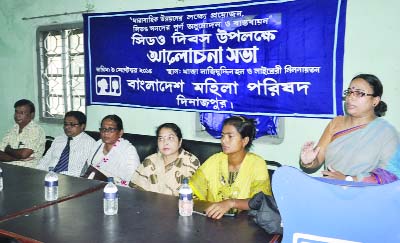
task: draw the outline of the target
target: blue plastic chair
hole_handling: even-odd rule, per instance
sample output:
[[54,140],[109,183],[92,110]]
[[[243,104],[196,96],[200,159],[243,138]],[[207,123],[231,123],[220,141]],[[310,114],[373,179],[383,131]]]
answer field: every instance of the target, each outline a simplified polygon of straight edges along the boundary
[[282,219],[284,229],[282,243],[299,243],[303,242],[314,243],[353,243],[357,242],[368,243],[389,243],[400,242],[400,181],[382,185],[351,182],[312,177],[293,167],[283,166],[276,170],[272,179],[272,188]]

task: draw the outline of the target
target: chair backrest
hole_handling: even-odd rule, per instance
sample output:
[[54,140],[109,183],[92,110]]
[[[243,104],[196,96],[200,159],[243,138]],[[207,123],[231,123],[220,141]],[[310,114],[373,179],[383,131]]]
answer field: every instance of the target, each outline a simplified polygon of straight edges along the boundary
[[[210,156],[216,153],[221,151],[221,147],[220,143],[216,143],[199,141],[183,139],[182,147],[187,151],[195,155],[200,161],[200,163],[204,163]],[[124,132],[123,137],[131,142],[135,147],[137,151],[141,161],[142,161],[148,156],[156,152],[157,152],[157,137],[155,136],[135,134],[125,133]],[[96,140],[100,139],[100,134],[96,131],[86,131],[87,134],[91,136]]]
[[277,169],[282,166],[281,163],[280,163],[276,161],[270,161],[266,160],[267,165],[269,174],[270,181],[271,179],[272,181],[272,177],[276,169]]
[[50,136],[46,136],[45,149],[43,155],[45,155],[48,150],[51,146],[52,142],[54,141],[54,137]]
[[282,218],[284,231],[282,243],[318,242],[331,243],[351,243],[360,242],[365,243],[388,242],[400,242],[400,232],[398,228],[400,221],[400,181],[382,185],[350,182],[311,177],[296,168],[286,166],[282,166],[275,171],[272,181],[272,189]]

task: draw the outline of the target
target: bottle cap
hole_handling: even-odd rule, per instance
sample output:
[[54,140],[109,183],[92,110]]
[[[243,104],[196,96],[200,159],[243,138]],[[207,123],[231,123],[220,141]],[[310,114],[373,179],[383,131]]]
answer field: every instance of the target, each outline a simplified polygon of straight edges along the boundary
[[107,180],[107,182],[114,182],[114,181],[113,177],[108,177]]
[[53,168],[52,166],[48,168],[49,171],[53,171],[54,170],[54,166]]
[[182,184],[188,184],[188,180],[189,182],[188,178],[185,177],[184,179],[183,177]]

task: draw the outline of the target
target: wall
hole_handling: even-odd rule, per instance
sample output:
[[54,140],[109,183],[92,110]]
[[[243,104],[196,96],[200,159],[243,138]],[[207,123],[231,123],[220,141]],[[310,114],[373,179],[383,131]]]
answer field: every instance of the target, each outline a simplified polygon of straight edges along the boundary
[[[81,22],[81,15],[77,14],[26,20],[21,18],[80,11],[85,10],[89,6],[93,7],[95,12],[108,12],[210,4],[227,2],[220,0],[182,0],[145,1],[133,0],[95,0],[61,0],[57,1],[47,0],[30,1],[26,0],[2,0],[2,5],[0,13],[0,106],[2,117],[0,124],[0,138],[13,123],[12,115],[14,102],[21,98],[27,98],[32,100],[38,105],[38,90],[36,68],[36,30],[38,26],[61,23]],[[348,0],[345,46],[344,77],[346,87],[353,76],[363,72],[376,74],[383,82],[385,89],[383,99],[388,105],[389,109],[385,118],[400,129],[400,116],[396,115],[396,104],[400,104],[400,81],[400,66],[397,61],[400,56],[400,44],[398,46],[400,17],[397,12],[400,7],[400,0]],[[196,113],[190,112],[166,111],[147,109],[140,109],[104,106],[92,106],[87,108],[88,120],[88,130],[97,130],[101,118],[108,114],[114,113],[121,116],[124,122],[126,133],[153,134],[156,126],[164,122],[175,122],[181,127],[185,138],[198,140],[219,141],[214,139],[197,136],[195,131]],[[285,138],[282,144],[275,145],[255,140],[253,151],[261,155],[268,160],[275,160],[291,165],[297,166],[299,150],[305,140],[317,140],[329,120],[305,118],[285,118]],[[56,136],[62,132],[60,125],[54,125],[42,124],[48,135]]]

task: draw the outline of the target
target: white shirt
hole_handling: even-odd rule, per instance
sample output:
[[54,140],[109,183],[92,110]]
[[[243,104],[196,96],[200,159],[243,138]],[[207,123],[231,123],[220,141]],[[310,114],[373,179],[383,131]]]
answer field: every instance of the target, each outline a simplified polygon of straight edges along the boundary
[[99,170],[108,177],[114,177],[114,182],[118,185],[124,186],[128,186],[129,181],[132,179],[133,174],[140,163],[140,160],[136,149],[129,141],[122,138],[119,138],[107,155],[103,155],[103,150],[104,144],[101,139],[97,141],[93,148],[92,147],[92,152],[87,164],[88,166],[91,165]]
[[[62,174],[74,176],[79,177],[82,169],[89,157],[90,152],[95,143],[95,140],[84,132],[72,138],[70,142],[70,150],[69,157],[68,170],[60,172]],[[37,169],[45,170],[47,171],[49,167],[55,167],[60,159],[61,154],[65,147],[67,143],[68,137],[64,134],[55,138],[50,148],[46,153],[44,157],[40,160],[38,164]]]

